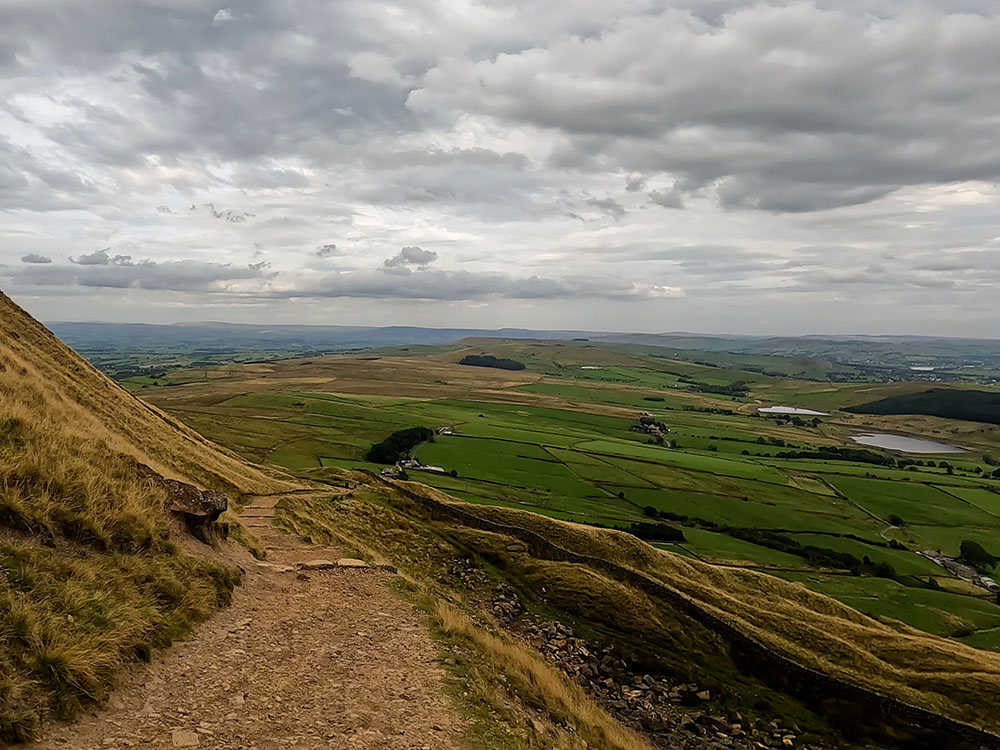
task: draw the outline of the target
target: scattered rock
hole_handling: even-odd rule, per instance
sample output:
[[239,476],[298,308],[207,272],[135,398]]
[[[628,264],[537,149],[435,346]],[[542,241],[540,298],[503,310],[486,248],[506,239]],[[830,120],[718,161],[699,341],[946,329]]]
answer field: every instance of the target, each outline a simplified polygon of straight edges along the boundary
[[176,747],[197,747],[200,743],[200,736],[194,731],[183,729],[174,729],[171,735],[172,744]]
[[301,570],[320,570],[336,568],[338,564],[330,560],[322,559],[315,559],[303,563],[299,563],[297,567]]

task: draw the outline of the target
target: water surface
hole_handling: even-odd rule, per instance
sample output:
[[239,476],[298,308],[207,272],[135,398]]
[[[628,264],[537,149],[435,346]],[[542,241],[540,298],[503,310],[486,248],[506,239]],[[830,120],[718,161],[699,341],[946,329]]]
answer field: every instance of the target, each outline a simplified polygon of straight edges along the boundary
[[962,453],[966,452],[965,448],[926,439],[886,433],[866,433],[852,436],[851,440],[862,445],[909,453],[923,454]]
[[759,408],[757,412],[772,414],[786,414],[797,415],[820,416],[828,416],[827,413],[802,408],[783,406],[773,406],[771,407]]

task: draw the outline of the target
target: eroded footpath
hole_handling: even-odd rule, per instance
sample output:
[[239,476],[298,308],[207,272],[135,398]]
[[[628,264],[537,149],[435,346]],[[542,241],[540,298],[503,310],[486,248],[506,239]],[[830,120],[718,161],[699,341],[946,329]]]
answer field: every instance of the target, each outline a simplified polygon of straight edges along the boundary
[[458,748],[463,725],[443,693],[443,674],[423,616],[389,591],[392,573],[382,570],[347,568],[299,571],[296,564],[319,558],[338,560],[343,551],[304,545],[271,529],[268,521],[277,498],[259,499],[246,511],[269,550],[269,563],[251,565],[244,583],[235,593],[233,605],[202,626],[193,640],[179,643],[125,679],[108,706],[70,725],[52,727],[32,748],[53,749],[202,747],[223,750],[378,748],[401,750]]

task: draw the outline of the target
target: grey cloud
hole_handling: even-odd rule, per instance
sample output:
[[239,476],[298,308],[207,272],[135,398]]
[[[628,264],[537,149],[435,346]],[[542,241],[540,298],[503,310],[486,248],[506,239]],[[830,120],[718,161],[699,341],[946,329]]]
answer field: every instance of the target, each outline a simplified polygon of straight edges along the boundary
[[267,271],[266,262],[245,266],[189,260],[166,261],[160,262],[149,260],[134,262],[127,256],[117,256],[122,261],[102,263],[25,269],[12,276],[17,284],[39,287],[78,287],[123,289],[132,288],[194,292],[223,291],[227,282],[266,279],[274,275]]
[[400,252],[384,261],[382,266],[387,269],[404,269],[408,271],[412,265],[420,268],[425,268],[439,257],[436,251],[430,250],[425,250],[418,246],[406,246],[401,248]]
[[221,210],[216,209],[214,203],[208,203],[206,206],[213,217],[231,223],[240,223],[244,222],[249,218],[254,217],[254,214],[246,212],[235,212],[229,209]]
[[285,297],[360,297],[437,300],[451,301],[488,299],[492,297],[543,300],[592,298],[615,299],[642,299],[681,295],[680,290],[663,287],[642,286],[614,277],[600,277],[572,276],[553,278],[535,276],[515,277],[500,273],[482,272],[456,272],[440,270],[427,270],[419,273],[400,275],[361,271],[330,274],[317,283],[302,286],[275,294]]
[[684,203],[682,195],[678,189],[673,187],[666,190],[654,190],[649,192],[648,195],[652,202],[662,207],[679,209],[684,208]]
[[71,262],[78,265],[90,266],[91,265],[108,265],[111,261],[111,257],[109,254],[109,247],[89,254],[85,254],[74,258],[70,258]]
[[625,190],[628,192],[637,192],[643,190],[645,187],[647,179],[643,174],[629,174],[626,179]]
[[[1000,144],[994,136],[1000,112],[1000,48],[1000,17],[929,13],[874,18],[795,4],[779,7],[756,5],[724,13],[715,25],[678,10],[624,19],[597,39],[566,37],[546,47],[466,65],[444,60],[426,76],[424,86],[410,93],[410,105],[421,111],[459,110],[563,133],[569,141],[556,162],[595,170],[610,162],[627,171],[661,171],[682,176],[686,189],[718,186],[724,206],[779,211],[810,211],[868,202],[904,186],[1000,177]],[[644,50],[641,61],[628,51]]]
[[21,262],[28,264],[49,264],[53,262],[50,257],[39,254],[32,253],[21,257]]
[[604,198],[591,198],[586,201],[587,205],[596,208],[606,214],[618,220],[625,216],[627,212],[625,208],[617,201],[609,197]]
[[333,243],[329,243],[320,246],[316,249],[315,254],[317,257],[325,259],[332,257],[338,254],[337,244]]

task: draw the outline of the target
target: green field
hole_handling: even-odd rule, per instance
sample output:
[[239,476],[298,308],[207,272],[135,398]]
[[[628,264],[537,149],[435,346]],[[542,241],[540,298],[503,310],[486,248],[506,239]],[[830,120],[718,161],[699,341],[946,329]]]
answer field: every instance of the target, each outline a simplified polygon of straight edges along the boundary
[[[408,357],[404,370],[394,369],[391,358],[323,358],[320,384],[302,387],[313,363],[291,364],[263,381],[250,374],[242,382],[230,367],[218,376],[210,370],[195,399],[178,402],[175,387],[149,391],[170,398],[169,407],[202,432],[250,458],[306,473],[328,468],[380,470],[365,459],[368,448],[398,430],[420,426],[449,431],[414,448],[413,457],[448,474],[409,470],[408,476],[469,502],[524,509],[577,522],[624,528],[641,521],[682,528],[686,541],[658,547],[711,562],[775,572],[835,597],[863,611],[947,636],[969,630],[961,639],[983,648],[1000,648],[1000,607],[980,588],[966,594],[934,590],[932,580],[948,573],[915,552],[934,548],[956,556],[963,539],[975,540],[1000,557],[1000,487],[976,473],[976,456],[948,457],[952,471],[936,466],[893,467],[858,461],[778,458],[780,452],[849,444],[837,416],[796,423],[760,416],[749,399],[698,392],[705,385],[725,387],[743,381],[759,399],[829,410],[892,392],[892,385],[792,380],[772,373],[822,375],[830,363],[751,361],[771,374],[739,370],[718,356],[719,366],[679,360],[635,346],[554,345],[505,342],[494,353],[524,362],[523,380],[479,386],[494,373],[456,365],[457,355],[428,350],[428,375],[419,373],[419,358]],[[660,442],[635,426],[643,413],[667,425]],[[785,549],[795,544],[827,551],[826,563],[811,562],[805,552]],[[736,536],[749,528],[778,534],[779,541]],[[894,529],[888,520],[898,515],[905,525]]]

